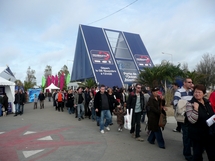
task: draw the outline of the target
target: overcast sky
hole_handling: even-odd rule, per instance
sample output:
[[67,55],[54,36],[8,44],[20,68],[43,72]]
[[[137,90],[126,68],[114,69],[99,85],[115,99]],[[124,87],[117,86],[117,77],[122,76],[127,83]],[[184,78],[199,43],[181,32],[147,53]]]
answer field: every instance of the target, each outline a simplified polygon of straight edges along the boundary
[[[51,65],[53,74],[57,74],[64,64],[68,66],[71,72],[72,66],[72,62],[74,55],[79,24],[89,25],[99,27],[141,34],[140,35],[151,57],[154,64],[159,64],[163,60],[171,61],[171,53],[175,66],[179,63],[189,63],[189,70],[193,70],[198,62],[202,59],[203,54],[208,53],[215,55],[215,0],[162,0],[139,0],[123,10],[103,20],[93,23],[95,21],[109,15],[135,1],[133,0],[61,0],[0,0],[0,66],[4,66],[8,65],[17,78],[23,81],[26,76],[26,71],[29,66],[36,71],[37,84],[41,86],[41,81],[46,65]],[[163,51],[168,54],[162,54]]]

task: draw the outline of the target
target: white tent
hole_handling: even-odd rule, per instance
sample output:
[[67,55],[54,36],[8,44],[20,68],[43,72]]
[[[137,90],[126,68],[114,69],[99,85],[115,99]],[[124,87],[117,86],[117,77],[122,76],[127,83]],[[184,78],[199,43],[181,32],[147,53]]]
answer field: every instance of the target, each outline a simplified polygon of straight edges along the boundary
[[0,87],[4,87],[5,92],[4,90],[4,92],[7,94],[8,98],[8,102],[11,102],[12,106],[12,112],[15,112],[15,106],[13,102],[14,102],[15,88],[15,83],[12,82],[5,79],[1,77],[0,78]]
[[45,88],[45,92],[48,88],[49,91],[53,89],[60,89],[60,88],[56,86],[52,83],[47,87]]

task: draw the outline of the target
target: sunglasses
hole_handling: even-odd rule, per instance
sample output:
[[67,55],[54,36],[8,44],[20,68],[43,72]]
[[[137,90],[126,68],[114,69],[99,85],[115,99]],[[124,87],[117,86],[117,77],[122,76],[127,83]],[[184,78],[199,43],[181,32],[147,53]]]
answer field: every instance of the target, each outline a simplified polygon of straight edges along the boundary
[[186,82],[189,83],[193,83],[191,82]]

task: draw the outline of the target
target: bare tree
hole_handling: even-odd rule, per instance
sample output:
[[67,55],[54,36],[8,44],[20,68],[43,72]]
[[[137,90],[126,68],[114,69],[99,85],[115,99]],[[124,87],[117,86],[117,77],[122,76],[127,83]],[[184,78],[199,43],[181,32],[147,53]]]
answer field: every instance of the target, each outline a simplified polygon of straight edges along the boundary
[[196,67],[197,71],[198,72],[204,74],[205,76],[202,82],[208,89],[211,85],[213,87],[215,83],[215,56],[213,55],[209,55],[211,54],[207,53],[202,56],[202,60],[198,63]]
[[52,75],[52,67],[49,65],[47,65],[44,71],[44,75],[47,80],[47,77],[50,75]]
[[36,85],[36,83],[35,70],[33,70],[29,67],[31,66],[29,66],[26,73],[27,73],[26,80],[25,78],[24,85],[24,89],[26,90],[30,88],[31,88],[35,87],[33,86]]

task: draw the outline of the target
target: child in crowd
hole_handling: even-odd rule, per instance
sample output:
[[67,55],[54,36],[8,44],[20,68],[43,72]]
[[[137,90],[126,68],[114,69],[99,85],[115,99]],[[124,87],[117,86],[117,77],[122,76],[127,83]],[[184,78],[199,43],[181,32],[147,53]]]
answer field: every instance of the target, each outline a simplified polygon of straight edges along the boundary
[[120,104],[116,107],[117,108],[113,110],[113,112],[117,117],[117,124],[119,125],[118,130],[120,133],[122,131],[124,123],[124,116],[126,113],[124,109],[125,108],[120,105],[122,104]]
[[91,99],[89,103],[89,108],[91,112],[92,116],[92,120],[95,121],[96,119],[96,114],[94,106],[94,95],[92,91],[90,93],[90,99]]
[[38,96],[35,94],[34,99],[34,109],[37,109]]

